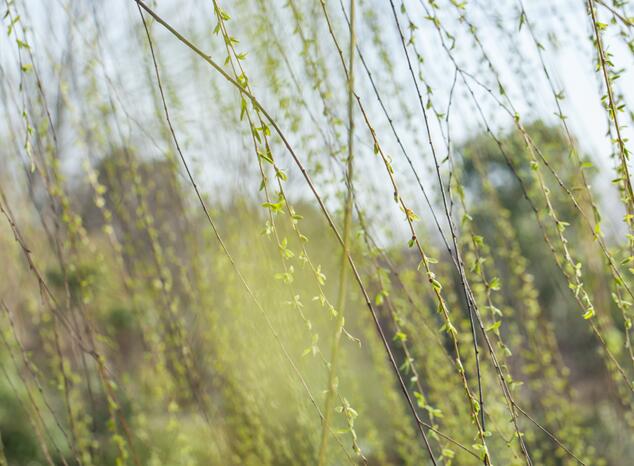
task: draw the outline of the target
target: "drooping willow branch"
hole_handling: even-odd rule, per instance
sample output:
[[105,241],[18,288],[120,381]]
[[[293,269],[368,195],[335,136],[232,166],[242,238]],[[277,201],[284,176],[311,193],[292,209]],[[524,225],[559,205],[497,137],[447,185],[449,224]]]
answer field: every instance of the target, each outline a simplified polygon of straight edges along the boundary
[[[254,95],[249,92],[241,85],[224,71],[210,56],[206,54],[171,26],[141,0],[133,0],[160,24],[185,45],[206,62],[226,80],[231,84],[256,107],[260,110],[282,141],[307,183],[339,244],[343,247],[344,241],[315,186],[309,174],[274,118],[267,112]],[[371,313],[375,325],[401,389],[418,427],[427,449],[431,455],[431,450],[421,423],[404,381],[399,372],[396,361],[371,300],[358,271],[354,261],[348,252],[347,259],[354,277],[360,288],[365,302]],[[190,181],[198,193],[200,203],[204,203],[192,176]],[[207,219],[211,222],[211,216]],[[218,231],[214,229],[215,235]]]
[[[350,254],[352,219],[354,167],[354,138],[355,134],[354,109],[354,63],[356,43],[356,0],[350,0],[349,42],[349,46],[347,92],[348,130],[346,172],[345,176],[347,189],[344,206],[343,247],[339,267],[339,275],[338,292],[336,312],[338,313],[332,344],[331,357],[328,366],[328,381],[324,412],[324,419],[318,456],[318,466],[324,466],[327,456],[328,428],[329,430],[337,388],[337,373],[341,339],[345,322],[345,316],[344,312],[347,296],[348,269],[347,264],[347,258]],[[431,456],[432,462],[436,464],[433,454]]]

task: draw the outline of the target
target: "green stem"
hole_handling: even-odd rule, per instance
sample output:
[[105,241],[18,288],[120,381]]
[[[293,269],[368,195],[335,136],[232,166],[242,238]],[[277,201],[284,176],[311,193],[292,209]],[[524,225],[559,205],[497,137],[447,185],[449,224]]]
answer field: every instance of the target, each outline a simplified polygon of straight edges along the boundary
[[348,136],[347,170],[346,174],[347,190],[344,211],[343,247],[339,272],[339,282],[337,304],[337,320],[332,345],[328,379],[328,391],[326,396],[318,461],[319,466],[325,466],[331,419],[337,392],[337,364],[341,339],[345,323],[344,312],[345,307],[348,275],[347,270],[347,264],[350,247],[350,234],[352,219],[353,183],[353,148],[354,126],[354,60],[356,43],[355,26],[355,0],[350,0],[350,16],[349,29],[350,35],[349,50],[348,97]]

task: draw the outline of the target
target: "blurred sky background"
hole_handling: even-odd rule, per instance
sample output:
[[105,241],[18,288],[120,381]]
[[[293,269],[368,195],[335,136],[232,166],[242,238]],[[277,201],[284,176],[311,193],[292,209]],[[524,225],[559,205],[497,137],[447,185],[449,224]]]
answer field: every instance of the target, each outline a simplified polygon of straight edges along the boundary
[[[105,106],[112,97],[120,115],[120,139],[140,144],[145,155],[160,153],[164,148],[156,140],[157,118],[150,103],[156,92],[154,79],[142,64],[151,59],[133,0],[96,1],[28,0],[21,8],[31,45],[55,119],[59,125],[64,167],[71,173],[79,171],[76,154],[87,149],[71,121],[92,118],[98,123],[102,109],[93,106],[79,112],[78,100],[87,87],[93,86]],[[544,73],[529,27],[543,47],[542,56],[556,90],[566,95],[561,103],[567,122],[582,151],[603,167],[611,166],[612,145],[607,134],[606,112],[601,109],[601,76],[595,71],[595,56],[585,4],[582,0],[532,0],[524,2],[528,20],[520,27],[520,1],[510,0],[495,2],[471,0],[465,11],[470,22],[477,26],[482,43],[495,65],[513,103],[524,122],[540,118],[557,125],[555,101]],[[251,155],[242,133],[233,131],[236,104],[238,94],[201,60],[157,24],[153,27],[162,73],[168,83],[168,100],[187,156],[201,174],[200,181],[206,192],[222,193],[232,186],[252,192],[257,188],[257,172],[243,161]],[[359,45],[376,80],[393,89],[386,103],[424,180],[431,176],[431,158],[419,119],[413,125],[406,115],[418,115],[418,106],[388,2],[366,0],[394,59],[394,72],[385,69],[372,44],[371,30],[360,26]],[[412,17],[416,20],[415,41],[425,60],[422,66],[424,77],[433,89],[434,105],[445,110],[454,78],[454,68],[422,6],[427,3],[417,0],[405,2]],[[210,1],[153,1],[156,12],[220,63],[225,57],[219,38],[211,33],[215,24]],[[247,53],[246,66],[256,95],[277,118],[281,112],[262,74],[267,72],[252,38],[258,36],[244,2],[236,2],[230,24],[235,38],[244,37],[238,49]],[[3,126],[20,134],[21,116],[17,47],[5,36],[0,44]],[[453,52],[462,68],[477,77],[491,89],[498,89],[493,75],[478,59],[480,55],[464,24],[458,22],[455,9],[444,8],[437,11],[445,27],[456,38]],[[417,188],[375,99],[368,80],[359,67],[356,87],[368,109],[405,189],[413,197]],[[451,110],[450,134],[455,145],[485,129],[464,87],[458,79]],[[357,139],[359,184],[365,185],[364,194],[385,191],[383,176],[359,117]],[[293,34],[291,16],[285,2],[267,1],[279,40],[285,45],[291,71],[300,73],[300,48]],[[614,40],[618,27],[608,29],[605,40],[616,68],[625,70],[614,86],[631,108],[632,54],[621,40]],[[335,92],[341,93],[333,112],[345,121],[345,83],[323,18],[314,16],[321,49],[333,70]],[[473,86],[490,124],[499,131],[512,128],[512,120],[481,87]],[[602,170],[593,182],[603,201],[611,205],[617,192],[611,188],[612,170]],[[339,1],[328,1],[328,7],[338,26],[340,43],[347,43]],[[300,197],[308,194],[300,177],[291,176],[290,192]],[[435,143],[441,153],[447,151],[437,121],[431,121]],[[320,104],[314,89],[302,89],[306,101],[314,104],[314,114],[320,115]],[[606,22],[610,11],[599,3],[599,13]],[[5,153],[0,162],[10,172],[12,164]],[[265,36],[259,47],[276,47]],[[623,114],[621,124],[627,127],[631,116]],[[285,154],[285,166],[297,175]],[[290,77],[284,85],[292,87]]]

